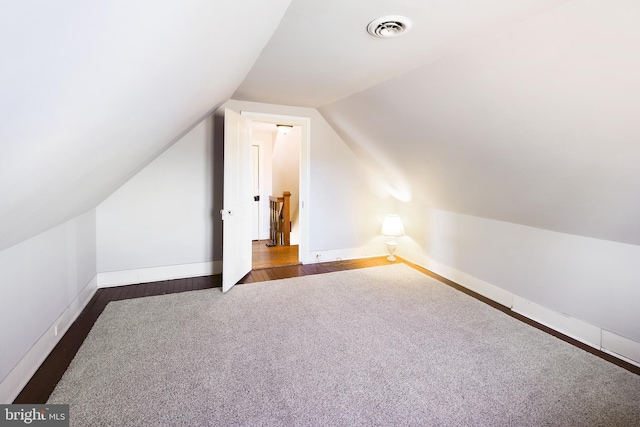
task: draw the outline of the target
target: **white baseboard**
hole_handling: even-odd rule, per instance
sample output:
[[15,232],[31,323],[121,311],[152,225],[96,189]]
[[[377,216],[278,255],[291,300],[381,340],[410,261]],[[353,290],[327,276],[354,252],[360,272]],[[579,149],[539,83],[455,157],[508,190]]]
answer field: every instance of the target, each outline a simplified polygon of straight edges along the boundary
[[543,306],[516,295],[497,286],[483,281],[451,267],[445,266],[429,258],[422,256],[411,259],[411,255],[404,253],[401,256],[408,261],[420,266],[511,309],[513,311],[565,335],[634,365],[640,366],[640,343],[634,341],[549,308]]
[[97,290],[97,275],[87,285],[65,310],[56,320],[10,372],[0,384],[0,404],[8,404],[12,403],[37,370],[61,339],[89,302]]
[[543,325],[551,328],[565,335],[597,349],[601,350],[601,328],[554,310],[550,309],[521,297],[514,295],[512,310]]
[[218,274],[222,273],[222,261],[214,261],[210,262],[195,263],[146,268],[98,273],[98,287],[101,288],[169,280]]
[[603,329],[602,332],[602,351],[606,352],[612,355],[635,365],[640,366],[640,343],[614,333]]
[[513,304],[513,294],[497,286],[482,280],[463,272],[445,265],[441,264],[434,260],[428,260],[428,266],[423,266],[435,273],[452,281],[468,289],[508,308],[512,308]]
[[309,264],[325,262],[331,262],[345,260],[349,260],[373,257],[384,256],[388,255],[380,245],[370,245],[356,248],[349,248],[334,250],[311,251],[305,256],[300,256],[300,260],[305,264]]

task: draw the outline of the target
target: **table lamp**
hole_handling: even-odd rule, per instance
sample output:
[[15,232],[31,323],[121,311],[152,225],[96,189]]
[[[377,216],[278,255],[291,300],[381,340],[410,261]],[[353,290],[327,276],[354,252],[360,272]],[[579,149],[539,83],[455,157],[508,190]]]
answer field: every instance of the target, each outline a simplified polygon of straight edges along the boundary
[[388,261],[392,262],[396,261],[395,254],[398,244],[394,239],[396,237],[401,236],[405,234],[402,222],[398,214],[389,214],[385,216],[383,221],[381,233],[383,235],[391,237],[391,239],[386,242],[386,244],[389,254],[387,258]]

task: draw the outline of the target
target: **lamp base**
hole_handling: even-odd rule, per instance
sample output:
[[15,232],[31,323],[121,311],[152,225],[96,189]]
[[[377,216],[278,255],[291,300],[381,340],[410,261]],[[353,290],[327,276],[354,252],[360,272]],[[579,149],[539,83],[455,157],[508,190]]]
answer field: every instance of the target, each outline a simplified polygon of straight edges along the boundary
[[387,249],[390,255],[386,259],[390,262],[395,262],[396,260],[395,256],[394,255],[397,249],[398,244],[394,240],[390,240],[386,242]]

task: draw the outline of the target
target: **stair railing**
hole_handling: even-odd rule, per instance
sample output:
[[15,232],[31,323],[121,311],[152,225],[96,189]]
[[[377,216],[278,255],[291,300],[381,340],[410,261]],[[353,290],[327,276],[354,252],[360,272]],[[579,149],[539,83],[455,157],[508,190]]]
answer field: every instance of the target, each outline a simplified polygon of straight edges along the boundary
[[291,219],[290,216],[290,199],[291,193],[288,191],[283,191],[283,197],[269,196],[270,208],[270,239],[266,246],[275,246],[279,245],[284,246],[290,246]]

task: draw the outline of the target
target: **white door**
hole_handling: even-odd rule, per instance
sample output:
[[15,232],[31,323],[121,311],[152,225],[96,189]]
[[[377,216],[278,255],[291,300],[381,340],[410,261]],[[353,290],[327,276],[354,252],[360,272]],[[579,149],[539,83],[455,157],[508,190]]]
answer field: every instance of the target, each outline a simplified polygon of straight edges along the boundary
[[223,256],[222,289],[225,293],[250,271],[252,262],[251,223],[253,196],[252,174],[251,121],[230,110],[225,109],[224,148],[224,179],[223,208],[221,212],[223,223]]

